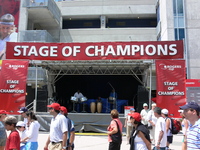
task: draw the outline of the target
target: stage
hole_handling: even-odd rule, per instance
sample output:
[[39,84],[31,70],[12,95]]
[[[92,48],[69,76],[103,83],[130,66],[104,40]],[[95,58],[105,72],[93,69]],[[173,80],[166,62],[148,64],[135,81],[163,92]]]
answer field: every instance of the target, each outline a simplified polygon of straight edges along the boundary
[[[107,128],[110,123],[111,120],[110,113],[69,113],[68,116],[71,120],[73,120],[75,127],[75,131],[78,132],[92,132],[105,133],[107,132]],[[48,132],[50,127],[50,124],[52,116],[48,113],[42,112],[37,112],[36,114],[39,122],[41,126],[39,130],[44,131]],[[125,120],[124,114],[119,114],[119,117],[123,124],[124,126],[124,122]],[[123,132],[125,132],[125,128],[123,128]]]

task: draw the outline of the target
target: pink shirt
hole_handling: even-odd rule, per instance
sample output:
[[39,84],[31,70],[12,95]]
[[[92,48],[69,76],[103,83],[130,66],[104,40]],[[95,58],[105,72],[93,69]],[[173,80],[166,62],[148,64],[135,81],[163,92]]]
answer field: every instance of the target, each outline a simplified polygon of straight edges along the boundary
[[[120,130],[121,133],[122,131],[122,129],[123,125],[119,119],[120,118],[115,118],[117,119],[113,119],[107,129],[108,131],[112,131],[116,126],[117,129],[117,125],[115,121],[113,120],[116,120],[119,126]],[[112,142],[111,136],[109,134],[108,137],[108,142]]]

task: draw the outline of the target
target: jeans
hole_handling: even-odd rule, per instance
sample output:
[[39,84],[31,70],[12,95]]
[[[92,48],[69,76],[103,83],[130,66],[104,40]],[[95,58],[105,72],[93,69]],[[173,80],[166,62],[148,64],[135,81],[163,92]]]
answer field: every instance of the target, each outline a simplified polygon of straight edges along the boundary
[[160,149],[157,149],[157,147],[154,147],[153,150],[166,150],[166,147],[160,147]]

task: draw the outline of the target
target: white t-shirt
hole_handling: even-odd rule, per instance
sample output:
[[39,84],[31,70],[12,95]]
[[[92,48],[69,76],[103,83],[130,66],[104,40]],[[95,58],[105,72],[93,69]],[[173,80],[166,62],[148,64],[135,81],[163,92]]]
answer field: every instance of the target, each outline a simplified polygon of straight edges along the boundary
[[[157,121],[157,119],[154,114],[153,110],[150,110],[147,115],[147,121],[151,120],[155,125]],[[150,125],[149,121],[148,124],[149,125]]]
[[169,118],[166,118],[166,122],[167,120],[168,119],[169,119],[170,123],[169,129],[170,128],[167,133],[167,136],[173,136],[171,131],[172,127],[171,123],[171,119]]
[[59,113],[55,118],[53,117],[51,121],[50,130],[50,141],[53,142],[58,142],[63,141],[63,133],[67,131],[68,131],[68,121],[65,116]]
[[28,137],[30,138],[26,141],[28,142],[37,142],[39,131],[40,125],[38,121],[34,121],[32,122],[31,122],[29,127],[26,131],[27,137]]
[[147,125],[148,124],[147,117],[149,110],[150,109],[144,110],[146,109],[143,109],[140,114],[142,118],[145,118],[141,120],[142,124]]
[[3,54],[2,60],[5,59],[5,55],[6,51],[5,53],[6,47],[6,42],[17,42],[17,34],[18,33],[14,32],[12,33],[3,39],[0,39],[0,58]]
[[164,131],[162,132],[164,133],[162,138],[160,142],[160,147],[166,147],[167,139],[166,126],[165,119],[163,117],[159,117],[157,120],[155,128],[155,145],[156,147],[158,142],[160,131]]

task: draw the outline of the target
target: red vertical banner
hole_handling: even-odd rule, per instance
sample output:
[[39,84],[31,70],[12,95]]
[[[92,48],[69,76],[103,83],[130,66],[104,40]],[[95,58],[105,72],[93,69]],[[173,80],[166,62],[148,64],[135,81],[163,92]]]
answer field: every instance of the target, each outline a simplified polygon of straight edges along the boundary
[[8,111],[11,113],[16,114],[20,107],[25,105],[26,91],[26,84],[28,68],[28,61],[8,60],[3,60],[2,63],[0,71],[0,104],[1,102],[0,109],[2,109]]
[[186,74],[185,69],[185,60],[157,60],[156,63],[156,72],[157,80],[156,78],[157,86],[157,93],[156,102],[158,107],[165,108],[169,110],[169,115],[173,117],[180,117],[180,114],[178,113],[179,107],[180,106],[185,104],[186,102],[186,96],[185,83],[186,79],[185,74]]

